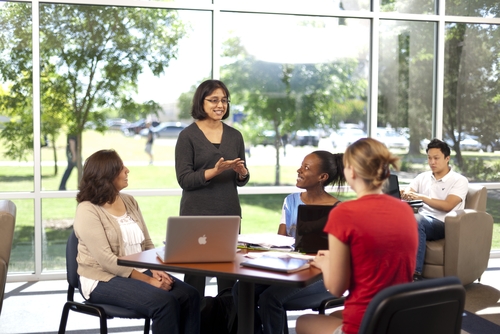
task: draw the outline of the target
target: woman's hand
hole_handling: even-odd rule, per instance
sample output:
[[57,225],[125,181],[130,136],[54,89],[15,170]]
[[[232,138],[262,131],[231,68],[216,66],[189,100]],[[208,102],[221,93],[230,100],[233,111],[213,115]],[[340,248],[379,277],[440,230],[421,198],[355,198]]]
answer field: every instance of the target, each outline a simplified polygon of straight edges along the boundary
[[153,270],[151,270],[153,276],[151,279],[151,284],[163,290],[169,291],[172,289],[174,281],[170,275],[163,271]]
[[327,260],[328,261],[330,255],[328,250],[319,250],[315,258],[311,261],[311,265],[312,265],[322,270],[322,269]]

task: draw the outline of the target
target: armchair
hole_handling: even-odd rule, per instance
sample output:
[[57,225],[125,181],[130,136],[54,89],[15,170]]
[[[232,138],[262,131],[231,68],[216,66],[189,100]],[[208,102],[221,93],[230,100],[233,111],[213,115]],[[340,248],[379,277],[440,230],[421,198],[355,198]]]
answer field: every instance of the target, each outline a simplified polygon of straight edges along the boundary
[[11,200],[0,200],[0,314],[2,309],[4,295],[6,280],[13,239],[16,216],[16,206]]
[[424,278],[436,278],[448,276],[457,276],[463,285],[469,284],[480,278],[487,267],[490,253],[493,229],[493,217],[486,212],[487,188],[470,183],[465,202],[465,209],[450,212],[445,218],[445,239],[427,242],[423,273]]

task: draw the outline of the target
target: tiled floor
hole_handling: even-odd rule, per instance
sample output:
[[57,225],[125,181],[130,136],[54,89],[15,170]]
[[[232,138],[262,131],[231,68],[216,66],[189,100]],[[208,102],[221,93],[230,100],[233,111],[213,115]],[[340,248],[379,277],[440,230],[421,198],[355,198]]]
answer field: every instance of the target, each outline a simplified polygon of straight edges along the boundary
[[[53,281],[8,283],[6,287],[6,294],[0,319],[0,333],[57,333],[62,309],[65,302],[67,285],[66,281],[59,280]],[[495,292],[494,300],[484,304],[490,306],[481,307],[476,313],[480,315],[488,315],[492,321],[500,325],[500,302],[496,296],[500,293],[500,258],[490,259],[489,267],[482,277],[480,286],[486,286]],[[67,333],[98,333],[98,318],[70,312],[67,328]],[[110,333],[142,333],[143,320],[111,319],[108,323]],[[296,318],[305,312],[288,312],[290,334],[295,334],[294,328]],[[207,295],[212,295],[216,294],[215,278],[208,283],[206,291]]]

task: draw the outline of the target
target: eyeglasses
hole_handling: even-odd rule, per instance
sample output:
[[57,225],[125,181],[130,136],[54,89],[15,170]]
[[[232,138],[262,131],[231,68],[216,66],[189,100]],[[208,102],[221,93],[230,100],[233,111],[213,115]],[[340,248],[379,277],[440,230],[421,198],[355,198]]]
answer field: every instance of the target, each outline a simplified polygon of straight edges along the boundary
[[228,105],[229,102],[230,104],[230,100],[228,99],[222,99],[220,100],[215,98],[213,99],[204,99],[207,101],[211,103],[216,106],[217,105],[220,103],[222,103],[224,105]]

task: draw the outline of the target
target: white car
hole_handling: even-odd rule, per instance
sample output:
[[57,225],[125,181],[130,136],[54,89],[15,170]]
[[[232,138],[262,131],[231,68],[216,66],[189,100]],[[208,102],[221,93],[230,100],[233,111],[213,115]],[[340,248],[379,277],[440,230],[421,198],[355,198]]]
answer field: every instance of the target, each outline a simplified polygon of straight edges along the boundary
[[362,129],[356,128],[342,128],[334,132],[330,135],[330,139],[332,142],[333,147],[338,148],[345,148],[351,144],[359,139],[368,137],[367,135]]
[[377,128],[376,136],[375,138],[383,143],[390,149],[394,149],[409,150],[409,141],[404,135],[399,133],[395,129]]

